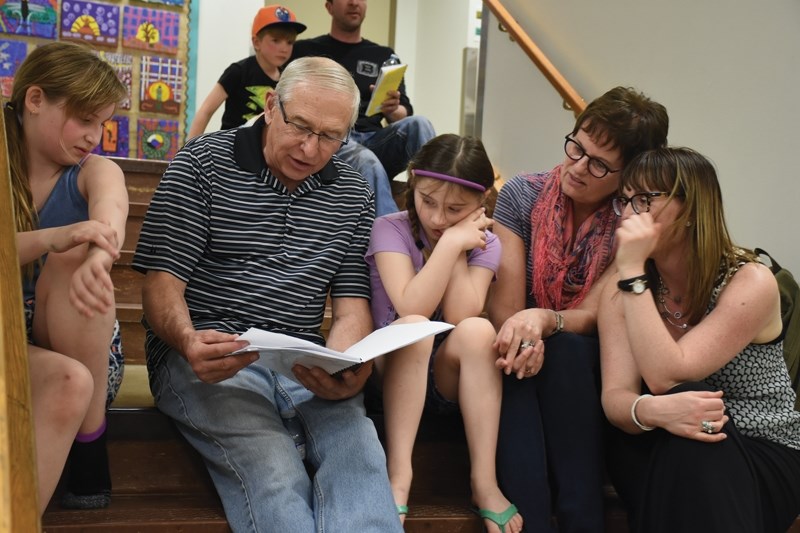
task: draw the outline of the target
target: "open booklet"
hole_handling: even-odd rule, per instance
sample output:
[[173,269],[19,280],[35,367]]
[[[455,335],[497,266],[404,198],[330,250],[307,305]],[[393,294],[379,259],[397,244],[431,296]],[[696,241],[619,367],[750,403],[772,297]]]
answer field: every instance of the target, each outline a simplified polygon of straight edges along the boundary
[[376,114],[380,112],[381,104],[386,100],[388,91],[397,91],[403,78],[407,65],[405,64],[394,64],[396,65],[382,66],[376,81],[372,94],[365,113],[368,117]]
[[258,351],[260,356],[256,363],[295,380],[291,368],[297,364],[307,367],[317,366],[333,374],[368,361],[374,358],[414,343],[429,336],[452,329],[454,326],[444,322],[430,321],[416,323],[394,324],[378,329],[343,352],[339,352],[311,342],[286,335],[262,330],[257,328],[251,328],[239,336],[239,340],[247,340],[251,345],[232,353]]

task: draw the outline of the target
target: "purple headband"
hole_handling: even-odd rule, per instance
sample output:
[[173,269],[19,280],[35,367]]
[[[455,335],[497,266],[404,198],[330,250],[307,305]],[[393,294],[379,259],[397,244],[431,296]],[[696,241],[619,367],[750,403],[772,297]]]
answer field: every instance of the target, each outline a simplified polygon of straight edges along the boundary
[[451,182],[463,186],[477,190],[481,192],[485,192],[486,188],[480,184],[449,175],[434,172],[425,170],[413,169],[415,175],[433,178]]

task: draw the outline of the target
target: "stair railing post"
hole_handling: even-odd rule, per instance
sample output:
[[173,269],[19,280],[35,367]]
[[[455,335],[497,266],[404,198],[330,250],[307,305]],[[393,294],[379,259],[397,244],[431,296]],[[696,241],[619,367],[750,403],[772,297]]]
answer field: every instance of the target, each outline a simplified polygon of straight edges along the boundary
[[16,232],[13,214],[11,187],[4,114],[0,111],[0,325],[0,421],[0,533],[32,532],[41,531],[41,522],[38,509],[38,495],[30,383],[23,310],[22,305],[21,275],[16,247]]

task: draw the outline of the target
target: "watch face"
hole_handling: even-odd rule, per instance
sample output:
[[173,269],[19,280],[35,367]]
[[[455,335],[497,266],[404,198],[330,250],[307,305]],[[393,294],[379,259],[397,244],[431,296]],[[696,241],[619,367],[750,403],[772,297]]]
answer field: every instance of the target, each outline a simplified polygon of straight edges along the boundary
[[642,279],[638,279],[633,282],[631,286],[632,290],[635,294],[642,294],[646,289],[646,281]]

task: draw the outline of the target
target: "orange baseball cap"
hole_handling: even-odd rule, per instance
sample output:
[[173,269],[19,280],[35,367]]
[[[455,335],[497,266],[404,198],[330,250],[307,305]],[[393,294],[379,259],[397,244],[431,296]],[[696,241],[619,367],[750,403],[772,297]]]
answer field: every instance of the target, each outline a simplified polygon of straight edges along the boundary
[[286,7],[279,5],[269,5],[259,9],[254,19],[252,27],[252,36],[255,37],[262,29],[272,26],[283,26],[295,29],[298,34],[306,30],[306,26],[298,22],[294,13]]

